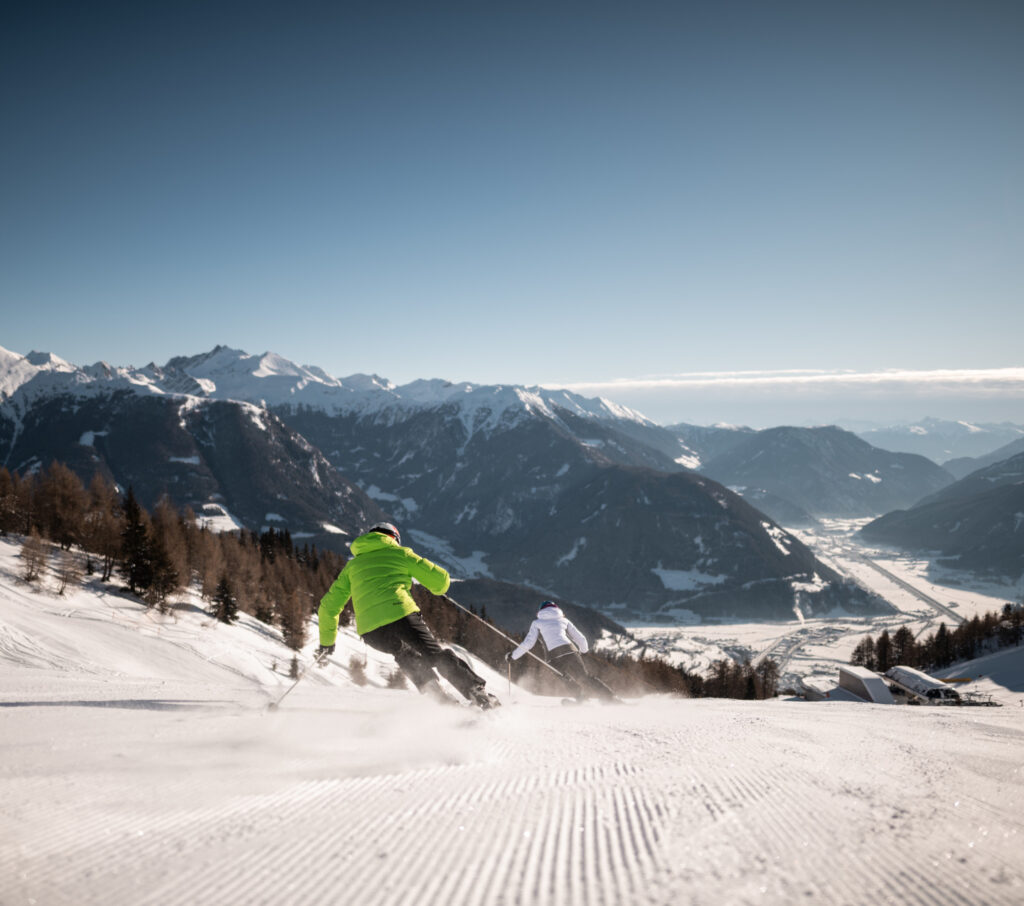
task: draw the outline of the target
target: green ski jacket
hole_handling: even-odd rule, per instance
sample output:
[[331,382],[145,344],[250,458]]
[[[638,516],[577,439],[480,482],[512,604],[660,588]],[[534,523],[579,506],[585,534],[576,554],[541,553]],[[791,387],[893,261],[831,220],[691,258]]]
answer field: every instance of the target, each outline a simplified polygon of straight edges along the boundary
[[320,602],[319,613],[319,632],[321,646],[334,644],[337,637],[339,616],[351,597],[353,605],[357,631],[360,636],[420,610],[409,593],[414,578],[434,594],[444,594],[450,586],[450,575],[441,567],[415,554],[410,548],[402,547],[391,536],[375,532],[370,532],[355,539],[350,546],[352,556]]

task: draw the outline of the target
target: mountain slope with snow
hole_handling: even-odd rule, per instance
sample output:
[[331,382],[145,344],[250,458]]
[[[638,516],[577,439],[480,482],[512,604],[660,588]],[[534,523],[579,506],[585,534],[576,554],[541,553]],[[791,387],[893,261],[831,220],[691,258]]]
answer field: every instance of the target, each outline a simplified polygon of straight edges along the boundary
[[995,424],[928,418],[914,424],[874,428],[858,432],[858,436],[872,445],[889,451],[919,454],[945,466],[948,461],[956,458],[985,456],[996,449],[1024,436],[1024,426],[1007,422]]
[[179,507],[191,507],[200,518],[209,518],[258,531],[266,525],[289,528],[293,536],[322,546],[337,547],[342,537],[352,537],[385,514],[382,508],[332,467],[323,454],[265,409],[247,402],[211,399],[171,392],[146,376],[118,369],[78,369],[48,366],[27,368],[17,361],[5,374],[27,377],[0,406],[0,464],[23,474],[47,467],[52,460],[63,461],[87,483],[95,472],[126,489],[131,485],[142,504],[151,509],[165,494]]
[[968,457],[951,460],[945,463],[943,467],[958,479],[965,478],[972,473],[996,464],[1024,452],[1024,436],[999,448],[991,453],[975,458]]
[[344,553],[346,538],[385,515],[397,520],[417,548],[464,578],[489,578],[535,587],[541,596],[558,596],[615,612],[673,619],[675,613],[773,618],[788,615],[799,598],[806,612],[875,612],[884,606],[871,595],[841,581],[781,529],[750,510],[731,492],[689,470],[697,457],[680,438],[625,407],[560,391],[514,386],[480,386],[425,379],[398,388],[378,377],[333,378],[318,368],[296,365],[270,352],[256,357],[221,345],[208,353],[141,368],[75,367],[38,355],[36,365],[8,354],[1,363],[11,395],[0,404],[0,462],[21,472],[63,459],[87,481],[97,468],[151,505],[162,493],[202,514],[211,507],[256,532],[268,524]]
[[834,426],[815,428],[780,427],[760,431],[702,465],[702,472],[729,486],[740,488],[744,494],[766,492],[814,516],[852,517],[872,516],[912,503],[952,482],[952,476],[923,456],[879,450],[851,433]]
[[927,551],[943,555],[944,564],[955,568],[993,574],[1017,580],[1024,576],[1024,452],[974,472],[907,509],[890,512],[864,526],[861,534],[869,540],[893,545],[908,550]]
[[[434,705],[413,692],[386,689],[387,660],[342,632],[334,661],[289,690],[288,651],[273,632],[245,618],[235,627],[212,622],[193,603],[163,617],[112,591],[79,590],[62,598],[18,583],[14,545],[0,541],[0,866],[4,902],[83,906],[218,906],[225,903],[329,903],[338,906],[470,906],[646,903],[650,906],[725,903],[785,906],[802,902],[871,906],[883,901],[1017,906],[1024,891],[1019,851],[1024,793],[1019,757],[1024,738],[1017,709],[917,708],[831,702],[691,700],[651,697],[620,707],[568,707],[507,687],[505,677],[484,673],[505,706],[491,713]],[[353,671],[365,658],[369,683],[356,686]],[[288,692],[278,711],[265,708]]]

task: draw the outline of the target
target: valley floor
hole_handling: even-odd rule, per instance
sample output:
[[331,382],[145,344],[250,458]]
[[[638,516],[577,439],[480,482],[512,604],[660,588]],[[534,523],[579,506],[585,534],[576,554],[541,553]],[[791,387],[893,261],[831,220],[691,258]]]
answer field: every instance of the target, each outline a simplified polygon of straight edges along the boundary
[[[877,636],[887,628],[891,634],[902,625],[908,625],[917,637],[935,631],[941,621],[951,628],[977,614],[1001,610],[1007,602],[1020,602],[1024,588],[1021,584],[1001,583],[949,570],[937,570],[926,560],[890,549],[864,546],[854,534],[865,520],[838,520],[824,523],[817,531],[790,529],[828,565],[883,597],[892,606],[892,612],[872,617],[832,614],[825,618],[794,616],[791,621],[758,623],[726,621],[689,626],[630,626],[630,631],[648,648],[690,671],[704,675],[714,661],[724,658],[756,661],[769,655],[779,662],[783,687],[798,687],[804,680],[822,689],[836,684],[839,664],[847,664],[857,644],[867,635]],[[966,691],[1000,694],[983,682],[962,687]]]

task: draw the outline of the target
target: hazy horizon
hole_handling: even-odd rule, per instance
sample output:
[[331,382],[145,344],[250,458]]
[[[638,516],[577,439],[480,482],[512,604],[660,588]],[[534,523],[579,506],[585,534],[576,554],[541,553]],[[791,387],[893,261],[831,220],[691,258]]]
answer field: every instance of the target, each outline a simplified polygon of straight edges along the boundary
[[[1024,425],[1024,369],[983,369],[967,371],[915,372],[893,371],[859,373],[792,371],[781,372],[693,373],[603,382],[571,384],[529,379],[499,383],[567,390],[589,398],[603,398],[635,410],[658,424],[732,425],[756,428],[836,424],[854,431],[900,424],[916,424],[928,418],[983,424],[1010,423]],[[74,361],[56,349],[13,350],[0,342],[0,348],[24,357],[34,352],[53,354],[79,368],[95,364],[98,360]],[[341,381],[357,372],[333,374],[316,361],[292,364],[320,368]],[[437,379],[459,383],[463,380],[442,374],[423,374],[410,380]],[[398,386],[406,384],[379,370],[370,372]],[[256,352],[240,350],[255,358],[277,352],[271,349]],[[141,367],[132,362],[108,362],[115,367]],[[471,384],[484,385],[488,382],[467,380]],[[203,353],[185,352],[179,355],[190,356]],[[168,362],[154,362],[161,367]]]

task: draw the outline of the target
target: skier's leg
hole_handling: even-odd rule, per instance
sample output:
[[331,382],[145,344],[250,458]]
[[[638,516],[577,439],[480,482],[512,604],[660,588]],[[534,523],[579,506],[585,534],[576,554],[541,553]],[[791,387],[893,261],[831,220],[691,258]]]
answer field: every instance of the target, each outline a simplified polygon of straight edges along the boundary
[[551,660],[552,665],[562,674],[562,678],[572,695],[578,700],[585,698],[585,693],[583,681],[587,675],[579,653],[571,649],[561,654],[557,648],[552,651]]
[[450,649],[445,648],[437,657],[434,665],[440,674],[466,697],[470,697],[473,690],[481,688],[485,685],[485,680],[476,673],[468,662]]
[[616,696],[610,688],[602,681],[589,673],[581,655],[575,651],[570,651],[552,658],[553,665],[563,673],[563,677],[572,688],[577,698],[582,699],[588,693],[607,700],[615,700]]
[[615,693],[599,678],[588,673],[587,676],[587,683],[589,687],[597,696],[609,701],[618,699]]
[[586,698],[585,690],[581,684],[576,679],[567,672],[563,672],[563,681],[567,689],[569,695],[580,701]]
[[611,689],[599,678],[589,673],[582,656],[577,655],[578,662],[579,660],[577,679],[591,694],[607,701],[614,701],[618,698]]
[[399,668],[420,692],[433,681],[436,683],[436,677],[429,662],[414,646],[409,644],[402,626],[403,620],[384,625],[364,634],[362,638],[371,647],[393,656]]
[[455,687],[462,696],[484,707],[491,707],[499,702],[485,691],[485,680],[475,672],[469,662],[450,649],[441,645],[427,627],[420,614],[414,613],[407,618],[410,633],[415,635],[418,645],[418,649],[439,673]]
[[419,613],[412,613],[400,621],[403,641],[418,654],[422,656],[424,662],[436,670],[447,680],[466,698],[483,707],[492,707],[499,702],[485,691],[485,680],[477,674],[466,660],[460,657],[454,652],[440,645],[429,629]]
[[430,661],[419,652],[404,643],[395,658],[401,670],[413,683],[420,692],[424,692],[429,687],[437,686],[437,678]]

